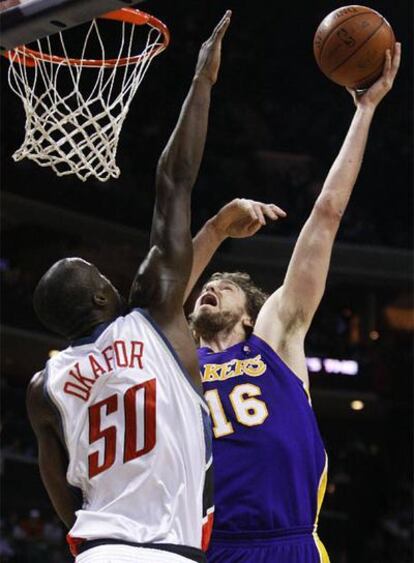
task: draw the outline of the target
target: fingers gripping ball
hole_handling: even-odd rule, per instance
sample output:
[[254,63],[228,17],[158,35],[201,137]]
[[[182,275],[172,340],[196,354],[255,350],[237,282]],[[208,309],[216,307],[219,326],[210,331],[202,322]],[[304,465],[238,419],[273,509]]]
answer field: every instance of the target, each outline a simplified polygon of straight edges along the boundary
[[326,16],[319,26],[314,36],[313,49],[316,60],[323,73],[335,83],[354,89],[364,89],[373,84],[382,72],[385,60],[385,53],[387,49],[394,50],[395,38],[392,28],[382,15],[368,7],[352,5],[337,9]]

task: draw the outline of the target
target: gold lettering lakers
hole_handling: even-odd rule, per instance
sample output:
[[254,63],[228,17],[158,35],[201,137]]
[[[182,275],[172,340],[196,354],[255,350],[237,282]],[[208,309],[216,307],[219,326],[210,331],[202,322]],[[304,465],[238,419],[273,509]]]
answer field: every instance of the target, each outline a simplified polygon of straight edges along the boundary
[[236,359],[220,364],[205,364],[203,373],[202,374],[202,382],[222,381],[243,375],[247,375],[251,377],[257,377],[262,375],[266,371],[267,367],[265,363],[261,358],[261,355],[258,355],[253,358],[242,359]]

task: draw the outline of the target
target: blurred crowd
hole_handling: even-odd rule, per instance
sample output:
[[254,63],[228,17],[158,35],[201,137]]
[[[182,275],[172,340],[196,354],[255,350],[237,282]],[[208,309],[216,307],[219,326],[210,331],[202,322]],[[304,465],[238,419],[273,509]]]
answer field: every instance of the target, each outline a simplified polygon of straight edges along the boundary
[[320,518],[320,535],[325,540],[332,561],[336,563],[408,563],[412,562],[413,530],[413,494],[410,471],[407,464],[395,463],[398,453],[396,444],[386,444],[384,438],[378,431],[369,436],[360,437],[357,428],[354,436],[346,441],[338,437],[337,431],[330,441],[325,438],[329,459],[329,477],[325,499]]
[[21,514],[15,512],[3,516],[1,522],[0,556],[3,563],[42,563],[46,561],[50,563],[61,563],[73,561],[65,544],[65,533],[62,525],[57,517],[53,515],[44,516],[38,509],[31,509]]

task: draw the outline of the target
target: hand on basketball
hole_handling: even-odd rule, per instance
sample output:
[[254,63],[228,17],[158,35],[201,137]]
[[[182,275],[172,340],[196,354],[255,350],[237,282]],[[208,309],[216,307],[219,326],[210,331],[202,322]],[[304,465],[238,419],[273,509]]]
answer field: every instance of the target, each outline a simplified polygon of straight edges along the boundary
[[370,107],[375,108],[392,87],[392,86],[400,65],[401,55],[401,43],[396,43],[393,58],[389,49],[386,52],[386,58],[382,75],[371,87],[360,95],[355,91],[348,88],[347,89],[353,97],[355,105],[358,107]]
[[199,54],[195,73],[196,77],[202,76],[208,79],[213,84],[217,81],[218,73],[220,67],[221,57],[221,47],[222,41],[230,22],[232,12],[228,9],[219,23],[218,23],[210,37],[202,45]]
[[219,237],[222,239],[229,237],[236,238],[244,238],[252,236],[262,227],[267,224],[267,220],[274,221],[286,217],[286,213],[279,207],[273,204],[267,204],[251,200],[238,198],[233,200],[222,208],[212,220],[212,223]]

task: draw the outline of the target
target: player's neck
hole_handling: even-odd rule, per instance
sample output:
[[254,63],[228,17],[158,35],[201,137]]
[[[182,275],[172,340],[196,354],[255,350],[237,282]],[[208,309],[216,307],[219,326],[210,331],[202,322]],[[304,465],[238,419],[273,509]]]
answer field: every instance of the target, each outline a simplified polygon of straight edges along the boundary
[[226,331],[221,331],[217,333],[213,336],[206,338],[200,337],[200,347],[206,347],[210,348],[214,352],[221,352],[234,345],[244,341],[246,339],[245,330],[241,323],[235,326],[230,332]]

